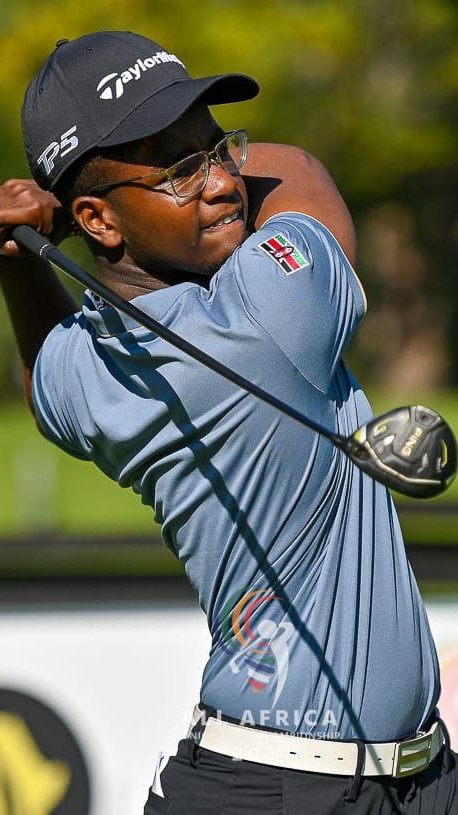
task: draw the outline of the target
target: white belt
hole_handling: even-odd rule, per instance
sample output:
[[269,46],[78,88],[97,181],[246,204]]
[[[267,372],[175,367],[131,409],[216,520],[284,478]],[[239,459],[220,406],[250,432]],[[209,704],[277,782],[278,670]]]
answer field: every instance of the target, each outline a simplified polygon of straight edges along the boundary
[[[209,717],[205,722],[202,735],[198,743],[201,747],[236,759],[309,772],[348,776],[354,776],[357,768],[358,748],[356,743],[312,738],[306,736],[277,733],[231,723],[217,718]],[[443,745],[443,739],[440,727],[436,721],[427,733],[422,733],[410,739],[399,742],[365,744],[365,755],[362,776],[391,776],[399,778],[423,771],[436,757]],[[193,725],[206,714],[198,708],[200,716],[193,717]],[[192,738],[192,724],[187,737]]]

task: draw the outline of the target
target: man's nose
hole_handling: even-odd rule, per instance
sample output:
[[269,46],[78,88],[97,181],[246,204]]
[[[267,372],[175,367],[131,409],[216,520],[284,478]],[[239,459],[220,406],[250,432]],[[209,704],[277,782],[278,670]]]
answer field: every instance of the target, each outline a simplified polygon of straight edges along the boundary
[[236,177],[230,173],[220,164],[216,162],[211,162],[210,165],[207,183],[202,193],[202,197],[209,199],[216,197],[226,196],[232,194],[236,188]]

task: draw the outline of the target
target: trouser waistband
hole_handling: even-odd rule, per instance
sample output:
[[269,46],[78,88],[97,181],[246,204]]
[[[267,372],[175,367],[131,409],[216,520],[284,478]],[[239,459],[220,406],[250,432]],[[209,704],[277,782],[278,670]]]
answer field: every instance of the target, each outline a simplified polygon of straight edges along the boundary
[[423,772],[436,757],[445,742],[439,721],[434,722],[428,731],[397,742],[366,743],[359,740],[349,741],[340,741],[312,738],[301,734],[295,735],[242,725],[213,716],[205,708],[198,705],[194,710],[194,714],[187,736],[201,747],[233,758],[278,767],[332,775],[377,777],[386,776],[401,778]]

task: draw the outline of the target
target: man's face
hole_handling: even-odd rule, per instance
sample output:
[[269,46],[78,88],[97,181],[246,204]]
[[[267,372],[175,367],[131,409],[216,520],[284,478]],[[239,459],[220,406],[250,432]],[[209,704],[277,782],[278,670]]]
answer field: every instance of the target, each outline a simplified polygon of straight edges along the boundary
[[[151,273],[177,273],[211,276],[225,261],[244,239],[247,215],[247,196],[244,182],[240,174],[232,175],[212,162],[206,187],[191,199],[184,202],[176,200],[169,185],[154,187],[154,180],[121,186],[107,193],[106,197],[115,214],[124,245],[124,258],[128,265],[133,265]],[[223,136],[223,132],[204,105],[194,107],[179,120],[161,133],[122,148],[119,154],[106,160],[106,181],[119,181],[165,169],[176,162],[201,150],[211,150]],[[221,223],[229,217],[233,219],[228,223]]]

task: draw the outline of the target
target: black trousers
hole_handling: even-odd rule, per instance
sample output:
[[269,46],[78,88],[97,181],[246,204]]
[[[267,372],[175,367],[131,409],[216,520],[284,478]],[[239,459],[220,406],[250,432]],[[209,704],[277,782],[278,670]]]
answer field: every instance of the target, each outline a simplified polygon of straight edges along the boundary
[[410,815],[458,815],[458,756],[444,748],[426,771],[406,779],[378,779],[362,778],[354,802],[347,801],[347,795],[353,779],[276,768],[244,761],[238,761],[196,746],[192,741],[184,740],[179,743],[177,755],[169,760],[161,775],[164,799],[151,791],[143,815],[242,815],[247,812],[253,815],[389,815],[403,813]]

